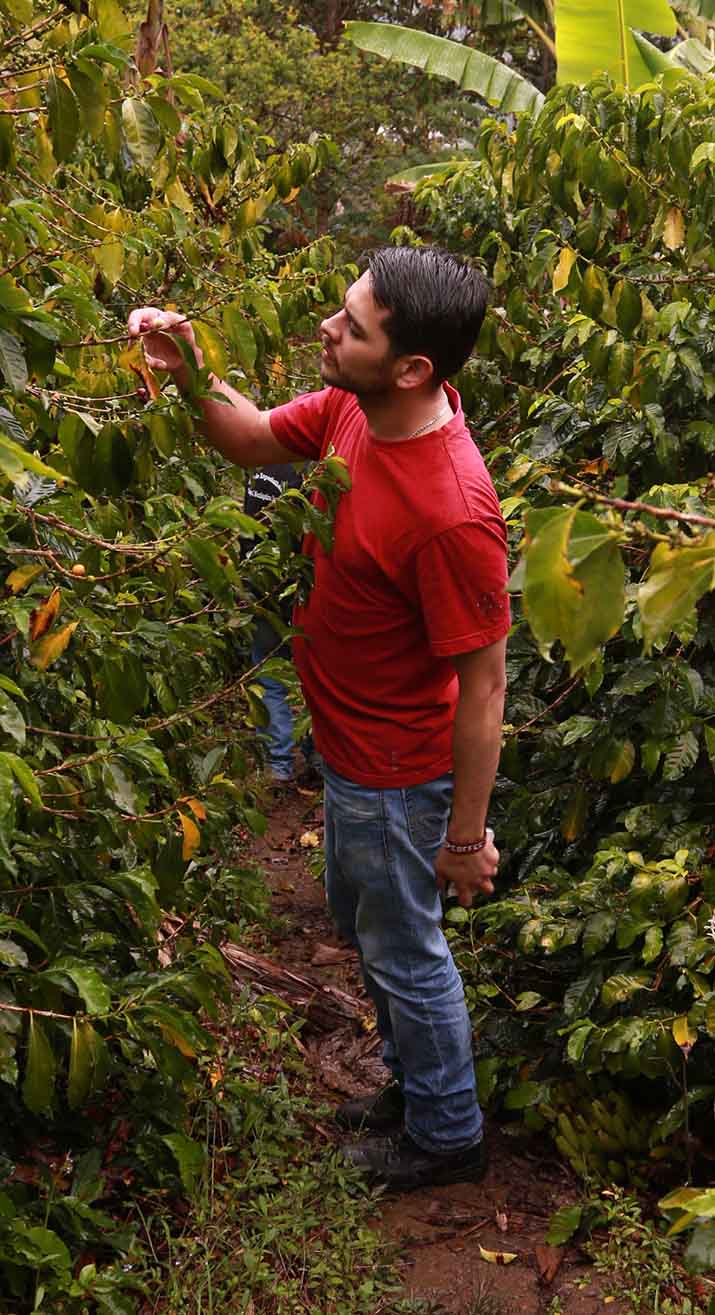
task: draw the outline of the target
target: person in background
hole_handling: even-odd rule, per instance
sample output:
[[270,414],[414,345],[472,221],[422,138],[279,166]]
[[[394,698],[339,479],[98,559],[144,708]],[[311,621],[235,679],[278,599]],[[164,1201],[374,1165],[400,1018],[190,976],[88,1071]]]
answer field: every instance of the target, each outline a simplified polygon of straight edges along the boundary
[[[490,476],[466,426],[458,393],[447,381],[467,360],[483,322],[489,287],[480,273],[458,257],[431,247],[396,247],[371,253],[366,271],[347,289],[343,306],[320,324],[322,389],[266,412],[218,378],[211,385],[225,400],[202,399],[202,433],[230,460],[247,467],[336,454],[347,464],[352,486],[338,501],[330,552],[309,534],[302,548],[315,562],[314,589],[294,613],[294,655],[312,718],[315,744],[324,761],[326,885],[329,906],[340,933],[358,947],[366,989],[374,1001],[390,1084],[337,1112],[344,1126],[382,1135],[344,1146],[344,1156],[371,1179],[397,1190],[478,1179],[484,1172],[483,1120],[477,1097],[470,1023],[463,988],[442,929],[440,891],[452,887],[463,906],[492,891],[500,857],[485,822],[500,751],[509,617],[505,527]],[[170,371],[180,390],[190,387],[183,356],[169,334],[181,334],[202,361],[191,327],[181,314],[144,306],[129,315],[130,336],[142,335],[149,366]]]
[[[294,758],[293,715],[285,684],[274,678],[259,674],[258,679],[264,691],[264,701],[269,717],[269,724],[263,733],[267,748],[268,762],[272,780],[276,786],[290,785],[295,779]],[[246,481],[244,506],[247,513],[255,518],[263,509],[286,489],[300,487],[301,477],[291,463],[279,463],[252,471]],[[255,666],[270,654],[288,658],[289,652],[267,619],[259,616],[256,621],[252,645],[252,660]],[[290,615],[284,619],[290,623]]]

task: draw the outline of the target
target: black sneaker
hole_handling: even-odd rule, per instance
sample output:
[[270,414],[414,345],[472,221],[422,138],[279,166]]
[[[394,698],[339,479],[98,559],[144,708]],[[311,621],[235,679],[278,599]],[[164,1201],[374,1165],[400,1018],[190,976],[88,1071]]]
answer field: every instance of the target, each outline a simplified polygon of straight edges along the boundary
[[400,1127],[404,1120],[404,1097],[401,1087],[395,1079],[382,1088],[364,1097],[356,1098],[338,1106],[334,1116],[337,1123],[343,1128],[361,1131],[370,1131],[386,1133]]
[[470,1148],[445,1155],[424,1151],[405,1133],[400,1137],[368,1140],[363,1143],[341,1148],[346,1161],[364,1173],[371,1183],[385,1185],[396,1190],[408,1191],[424,1187],[466,1182],[476,1182],[482,1178],[487,1168],[487,1156],[483,1140]]

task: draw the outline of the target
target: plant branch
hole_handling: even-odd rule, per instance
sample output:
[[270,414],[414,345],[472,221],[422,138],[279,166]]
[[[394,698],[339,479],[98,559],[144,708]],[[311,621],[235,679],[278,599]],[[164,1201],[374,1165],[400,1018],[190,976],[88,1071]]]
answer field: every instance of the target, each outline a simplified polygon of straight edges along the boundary
[[672,508],[662,508],[640,501],[634,501],[609,497],[590,490],[586,487],[574,488],[558,480],[555,485],[556,491],[573,498],[594,501],[602,505],[606,505],[620,511],[634,511],[661,519],[710,528],[715,528],[715,518],[692,513],[681,513]]

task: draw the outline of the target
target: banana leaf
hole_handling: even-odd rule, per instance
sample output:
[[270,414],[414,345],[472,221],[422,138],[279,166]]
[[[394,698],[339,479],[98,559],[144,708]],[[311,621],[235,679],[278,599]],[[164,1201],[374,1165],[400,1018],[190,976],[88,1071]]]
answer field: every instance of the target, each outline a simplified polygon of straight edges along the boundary
[[653,74],[644,61],[631,29],[669,36],[676,34],[676,20],[667,0],[588,0],[555,0],[555,18],[558,83],[584,83],[600,73],[607,72],[621,85],[634,88],[652,79]]
[[701,42],[696,38],[689,38],[681,42],[666,53],[661,51],[644,37],[634,31],[633,35],[642,58],[652,77],[675,68],[680,68],[699,75],[707,75],[715,65],[715,55]]
[[345,24],[345,36],[359,48],[392,60],[416,66],[431,75],[444,77],[455,83],[463,90],[477,93],[493,106],[504,112],[527,112],[537,116],[543,105],[543,95],[530,82],[501,63],[482,52],[450,40],[393,24],[351,21]]

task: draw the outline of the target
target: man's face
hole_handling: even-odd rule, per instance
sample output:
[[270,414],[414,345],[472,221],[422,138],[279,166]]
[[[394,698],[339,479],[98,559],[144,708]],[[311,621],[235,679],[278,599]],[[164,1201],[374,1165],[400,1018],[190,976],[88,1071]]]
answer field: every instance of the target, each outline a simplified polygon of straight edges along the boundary
[[389,316],[389,312],[377,306],[372,295],[370,274],[366,271],[346,292],[343,308],[321,323],[320,334],[323,347],[320,364],[321,377],[324,384],[365,396],[381,395],[389,392],[392,385],[394,368],[396,360],[383,325]]

